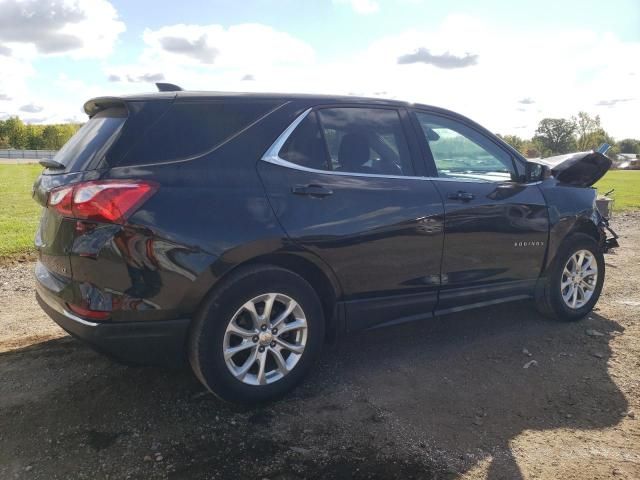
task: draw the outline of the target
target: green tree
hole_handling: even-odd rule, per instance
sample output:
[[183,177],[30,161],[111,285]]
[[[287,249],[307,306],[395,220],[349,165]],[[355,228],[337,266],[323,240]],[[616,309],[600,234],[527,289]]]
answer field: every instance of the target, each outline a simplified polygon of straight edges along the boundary
[[586,151],[593,148],[594,136],[601,136],[604,131],[601,126],[599,114],[592,118],[587,112],[580,111],[577,116],[571,119],[576,126],[577,142],[577,147],[579,151]]
[[42,134],[42,127],[38,125],[34,125],[30,124],[25,126],[25,133],[26,137],[25,148],[30,149],[43,149]]
[[540,121],[533,140],[540,144],[542,156],[547,156],[575,151],[576,147],[576,140],[574,134],[576,130],[576,125],[574,121],[560,118],[546,118]]
[[522,153],[524,153],[522,149],[525,144],[525,141],[523,139],[516,135],[503,135],[505,136],[500,136],[503,140],[514,148]]
[[27,139],[25,124],[16,116],[14,116],[4,120],[0,126],[0,138],[4,138],[10,148],[25,148]]
[[61,145],[60,142],[61,134],[60,136],[59,128],[55,125],[47,125],[43,128],[42,135],[42,143],[44,148],[47,149],[55,150],[59,149]]
[[607,156],[608,156],[615,160],[620,150],[614,138],[606,132],[601,128],[594,132],[593,131],[589,137],[589,142],[585,144],[585,150],[594,150],[604,143],[608,143],[611,147],[607,152]]
[[640,140],[627,138],[619,141],[617,143],[620,153],[631,153],[640,154]]
[[542,147],[538,141],[530,140],[525,140],[523,144],[521,152],[525,157],[530,158],[538,158],[542,156]]
[[79,124],[62,124],[58,125],[59,131],[57,139],[56,149],[60,149],[78,130],[82,126]]
[[8,119],[0,122],[0,148],[31,149],[49,149],[58,150],[71,138],[80,127],[80,124],[62,124],[40,125],[30,124],[26,125],[17,117],[11,117]]
[[3,130],[3,121],[0,121],[0,149],[7,149],[11,147],[8,137]]

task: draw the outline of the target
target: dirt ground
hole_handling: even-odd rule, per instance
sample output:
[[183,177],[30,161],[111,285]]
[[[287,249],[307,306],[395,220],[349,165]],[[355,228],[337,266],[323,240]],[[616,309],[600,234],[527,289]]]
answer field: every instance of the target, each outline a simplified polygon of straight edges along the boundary
[[173,370],[119,366],[67,336],[40,312],[33,298],[31,273],[33,265],[30,261],[0,266],[0,479],[40,478],[299,479],[307,478],[490,479],[639,479],[640,471],[640,215],[627,214],[614,219],[623,244],[616,254],[608,255],[606,288],[595,312],[579,323],[559,324],[542,318],[525,302],[448,316],[423,324],[412,324],[360,333],[327,350],[307,381],[284,400],[252,410],[226,405],[204,391],[187,368]]

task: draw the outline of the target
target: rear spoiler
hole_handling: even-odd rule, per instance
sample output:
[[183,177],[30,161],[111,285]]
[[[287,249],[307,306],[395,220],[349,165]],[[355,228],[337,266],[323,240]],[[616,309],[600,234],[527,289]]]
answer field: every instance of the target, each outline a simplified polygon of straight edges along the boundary
[[159,82],[155,84],[158,89],[159,93],[160,92],[183,91],[184,90],[180,87],[174,84],[168,83],[159,83]]
[[83,108],[85,112],[90,118],[94,116],[101,111],[111,108],[126,108],[126,103],[124,99],[119,97],[98,97],[90,100],[85,103]]
[[160,98],[169,99],[175,98],[177,92],[183,91],[183,89],[175,84],[158,82],[156,85],[159,93],[149,93],[137,95],[127,95],[120,97],[110,96],[98,97],[88,100],[83,107],[86,114],[90,117],[92,117],[101,111],[111,108],[127,108],[127,102],[143,101]]

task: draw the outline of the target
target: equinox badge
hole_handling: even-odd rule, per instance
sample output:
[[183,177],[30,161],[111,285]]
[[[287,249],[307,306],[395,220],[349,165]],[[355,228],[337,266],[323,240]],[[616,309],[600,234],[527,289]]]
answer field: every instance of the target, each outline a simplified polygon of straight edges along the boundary
[[521,241],[519,242],[514,242],[514,247],[535,247],[544,246],[544,242],[542,241]]

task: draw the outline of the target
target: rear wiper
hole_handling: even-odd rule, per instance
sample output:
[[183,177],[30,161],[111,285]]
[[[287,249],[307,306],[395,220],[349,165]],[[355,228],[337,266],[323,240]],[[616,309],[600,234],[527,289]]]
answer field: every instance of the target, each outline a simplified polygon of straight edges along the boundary
[[57,170],[60,169],[64,169],[65,167],[66,166],[61,163],[51,159],[43,159],[39,161],[39,164],[46,168]]

